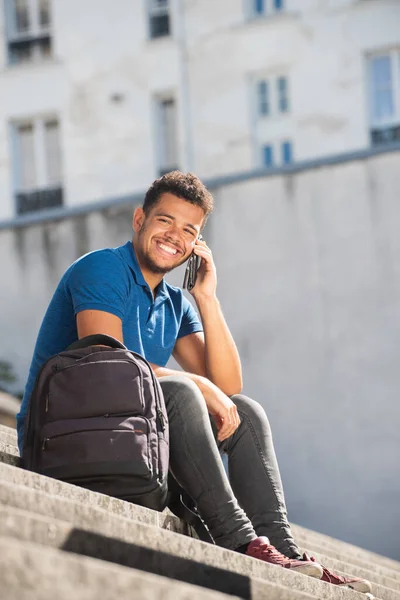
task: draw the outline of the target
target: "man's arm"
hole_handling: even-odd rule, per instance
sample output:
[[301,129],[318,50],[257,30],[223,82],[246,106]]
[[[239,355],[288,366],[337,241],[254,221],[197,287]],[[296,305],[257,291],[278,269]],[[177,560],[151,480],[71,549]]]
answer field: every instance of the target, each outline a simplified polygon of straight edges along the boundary
[[204,241],[198,241],[194,249],[195,253],[203,259],[198,273],[196,284],[192,290],[203,324],[204,334],[198,333],[179,338],[176,342],[173,355],[182,368],[187,371],[208,377],[218,387],[228,396],[242,392],[242,375],[240,359],[235,343],[225,320],[218,300],[216,296],[216,271],[211,252]]
[[[172,370],[149,363],[158,378],[170,375],[176,375],[189,377],[199,388],[204,397],[209,413],[214,416],[218,429],[218,439],[222,441],[232,435],[237,428],[240,422],[236,407],[228,397],[205,377],[200,374]],[[96,310],[85,310],[78,313],[76,317],[78,336],[79,339],[89,335],[100,333],[109,335],[123,342],[122,322],[120,318],[108,312]]]
[[237,349],[223,315],[218,300],[215,298],[211,300],[206,300],[203,305],[198,301],[198,306],[204,330],[204,333],[194,333],[178,339],[175,345],[173,355],[178,364],[186,371],[207,377],[227,395],[230,396],[241,392],[242,386],[242,379],[240,359]]
[[77,330],[79,339],[90,335],[99,333],[109,335],[117,339],[123,343],[122,320],[118,317],[108,312],[97,310],[83,310],[76,315]]
[[240,424],[240,419],[236,406],[228,396],[224,393],[206,377],[191,372],[173,370],[150,363],[153,370],[158,378],[169,376],[173,376],[186,377],[192,380],[198,387],[204,398],[209,414],[213,416],[218,430],[218,440],[223,441],[232,435]]

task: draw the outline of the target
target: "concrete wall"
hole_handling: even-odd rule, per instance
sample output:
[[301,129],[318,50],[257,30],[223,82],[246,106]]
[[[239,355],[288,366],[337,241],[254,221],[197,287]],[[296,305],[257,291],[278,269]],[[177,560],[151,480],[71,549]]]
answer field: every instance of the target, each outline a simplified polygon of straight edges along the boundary
[[[367,54],[400,45],[400,3],[396,0],[286,0],[286,9],[282,14],[249,20],[249,0],[171,0],[172,36],[149,41],[146,0],[54,0],[53,5],[53,59],[47,62],[8,67],[5,53],[6,41],[2,9],[0,18],[0,220],[14,217],[10,122],[17,119],[57,114],[61,124],[65,202],[69,206],[141,190],[157,175],[157,143],[154,100],[160,94],[174,94],[178,104],[179,166],[184,170],[191,169],[203,177],[213,177],[258,167],[261,159],[260,147],[266,143],[279,144],[284,138],[292,141],[296,161],[369,147],[368,90],[365,59]],[[256,119],[254,83],[259,78],[271,78],[272,86],[279,75],[288,76],[290,108],[288,115]]]
[[[400,427],[400,370],[398,351],[400,332],[400,215],[398,201],[400,150],[368,158],[285,174],[250,178],[213,188],[217,207],[205,234],[214,253],[219,275],[219,297],[238,345],[244,366],[245,392],[261,402],[270,416],[283,477],[291,520],[400,559],[398,532],[400,521],[399,433]],[[131,235],[132,205],[114,206],[83,215],[0,231],[1,272],[0,359],[12,361],[21,386],[27,372],[37,331],[51,294],[67,265],[88,250],[124,243]],[[180,285],[183,271],[171,273],[170,282]]]

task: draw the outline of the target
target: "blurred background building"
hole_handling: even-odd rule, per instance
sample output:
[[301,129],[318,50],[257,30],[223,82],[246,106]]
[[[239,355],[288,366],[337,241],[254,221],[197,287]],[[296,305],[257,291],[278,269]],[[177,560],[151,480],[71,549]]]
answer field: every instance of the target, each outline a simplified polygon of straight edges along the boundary
[[[1,266],[0,359],[9,362],[17,376],[16,392],[23,387],[39,326],[51,294],[65,268],[81,254],[97,248],[124,243],[131,235],[132,208],[155,177],[176,168],[194,171],[207,182],[215,195],[216,209],[207,229],[207,240],[213,249],[219,273],[219,295],[243,359],[245,392],[262,402],[272,423],[291,520],[400,559],[400,451],[399,447],[400,225],[400,2],[396,0],[52,0],[2,0],[0,14],[0,241]],[[170,282],[180,285],[181,273],[173,273]]]

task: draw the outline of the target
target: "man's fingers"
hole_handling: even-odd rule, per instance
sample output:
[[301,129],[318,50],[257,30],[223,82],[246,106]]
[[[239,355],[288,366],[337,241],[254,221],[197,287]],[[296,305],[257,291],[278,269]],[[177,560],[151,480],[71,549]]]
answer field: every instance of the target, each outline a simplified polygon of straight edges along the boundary
[[228,413],[221,417],[222,422],[222,426],[220,430],[219,429],[218,437],[219,441],[222,441],[226,439],[231,435],[232,425],[230,417]]
[[234,406],[231,410],[227,411],[223,417],[220,417],[223,423],[221,428],[218,433],[218,440],[223,441],[231,436],[236,430],[240,424],[240,418],[238,414],[236,406]]

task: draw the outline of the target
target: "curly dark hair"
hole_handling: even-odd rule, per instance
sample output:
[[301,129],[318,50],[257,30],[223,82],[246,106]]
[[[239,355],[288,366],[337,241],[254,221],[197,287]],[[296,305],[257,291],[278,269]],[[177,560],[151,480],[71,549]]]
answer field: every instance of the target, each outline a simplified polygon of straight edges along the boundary
[[149,212],[158,202],[162,194],[166,193],[170,193],[190,203],[198,206],[204,211],[205,217],[204,224],[208,216],[213,211],[213,198],[211,194],[197,176],[191,173],[185,174],[177,170],[168,173],[155,180],[146,193],[143,205],[143,210],[146,216]]

